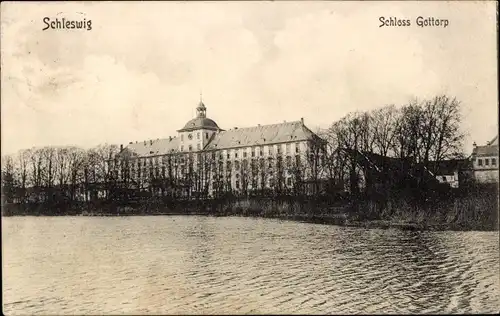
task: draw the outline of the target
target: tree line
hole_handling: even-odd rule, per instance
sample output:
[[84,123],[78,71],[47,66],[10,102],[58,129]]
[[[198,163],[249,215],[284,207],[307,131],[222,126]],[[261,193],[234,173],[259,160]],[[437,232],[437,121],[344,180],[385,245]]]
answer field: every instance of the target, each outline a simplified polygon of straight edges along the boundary
[[[133,188],[140,191],[147,189],[151,192],[156,189],[159,194],[167,193],[174,197],[179,194],[177,188],[208,194],[208,183],[212,181],[215,194],[220,196],[237,189],[240,194],[249,194],[247,188],[261,188],[256,194],[265,194],[265,182],[272,181],[273,194],[305,194],[305,182],[310,183],[309,194],[317,195],[334,190],[341,191],[345,188],[352,193],[360,190],[360,174],[367,178],[366,171],[361,168],[355,153],[369,153],[408,162],[409,166],[419,165],[431,170],[436,168],[435,162],[464,157],[463,147],[464,133],[462,129],[461,103],[454,98],[442,95],[429,99],[413,100],[401,106],[389,105],[370,111],[349,113],[327,128],[318,131],[319,138],[311,140],[308,151],[289,155],[279,155],[272,161],[258,157],[233,163],[239,166],[222,166],[215,154],[204,154],[198,159],[188,159],[183,171],[177,161],[182,155],[171,154],[162,158],[161,164],[144,166],[131,166],[135,163],[131,156],[109,166],[108,161],[113,161],[120,150],[119,146],[107,144],[88,149],[71,146],[67,147],[49,147],[26,149],[2,158],[2,200],[9,202],[36,202],[108,199],[116,197],[115,192],[123,192],[124,188]],[[229,180],[231,169],[239,172],[238,188],[234,188]],[[138,172],[149,181],[137,182]],[[291,189],[288,182],[290,177],[293,184]],[[143,183],[151,183],[146,188]]]

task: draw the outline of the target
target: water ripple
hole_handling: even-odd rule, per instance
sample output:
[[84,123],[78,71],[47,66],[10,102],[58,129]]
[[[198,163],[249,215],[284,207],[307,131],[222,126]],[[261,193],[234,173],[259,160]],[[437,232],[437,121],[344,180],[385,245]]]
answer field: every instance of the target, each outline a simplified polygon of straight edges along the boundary
[[395,230],[371,230],[261,219],[235,218],[178,217],[89,218],[3,218],[3,236],[4,314],[28,314],[58,315],[65,314],[260,314],[264,313],[281,314],[457,313],[494,313],[500,310],[499,295],[499,233],[473,232],[407,232]]

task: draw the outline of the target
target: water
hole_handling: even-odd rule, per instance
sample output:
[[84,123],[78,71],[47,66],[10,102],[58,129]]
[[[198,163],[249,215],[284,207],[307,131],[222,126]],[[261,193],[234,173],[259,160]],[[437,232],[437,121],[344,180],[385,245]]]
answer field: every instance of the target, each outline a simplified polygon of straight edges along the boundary
[[159,216],[155,217],[23,217],[2,219],[3,255],[3,306],[5,314],[146,314],[283,313],[491,313],[499,311],[499,232],[410,232],[395,230],[362,229],[263,219]]

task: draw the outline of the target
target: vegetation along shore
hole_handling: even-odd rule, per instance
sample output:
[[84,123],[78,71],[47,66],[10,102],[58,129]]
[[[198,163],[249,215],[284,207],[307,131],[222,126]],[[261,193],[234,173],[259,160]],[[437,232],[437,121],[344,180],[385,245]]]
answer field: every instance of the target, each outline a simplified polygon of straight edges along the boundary
[[[32,148],[2,157],[2,216],[42,216],[81,215],[96,216],[165,215],[251,216],[350,226],[426,230],[498,230],[498,180],[486,182],[475,179],[473,165],[474,157],[465,150],[460,101],[447,96],[438,96],[430,99],[414,100],[400,106],[390,105],[368,112],[353,112],[312,135],[304,151],[297,149],[291,158],[286,151],[268,157],[251,153],[230,161],[211,153],[171,153],[166,157],[138,159],[140,170],[128,159],[122,146],[105,144],[86,150],[75,146]],[[235,173],[237,186],[231,183]]]

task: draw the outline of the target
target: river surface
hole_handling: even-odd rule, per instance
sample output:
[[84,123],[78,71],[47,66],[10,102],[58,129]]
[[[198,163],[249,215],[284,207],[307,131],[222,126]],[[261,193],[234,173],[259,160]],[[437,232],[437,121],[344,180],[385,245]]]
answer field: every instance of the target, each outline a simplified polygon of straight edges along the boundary
[[416,232],[342,227],[266,219],[238,218],[220,218],[197,216],[161,216],[133,217],[16,217],[2,218],[3,286],[3,312],[10,315],[119,314],[198,314],[291,313],[312,314],[337,313],[491,313],[499,311],[499,232]]

